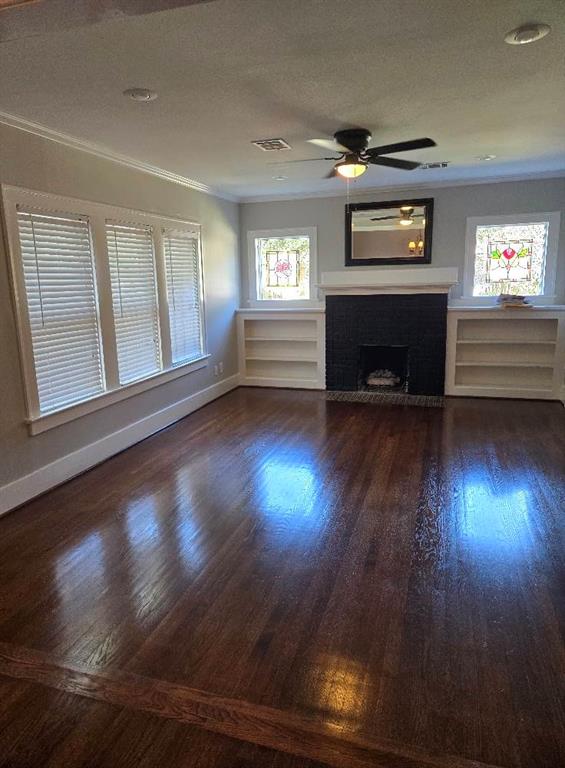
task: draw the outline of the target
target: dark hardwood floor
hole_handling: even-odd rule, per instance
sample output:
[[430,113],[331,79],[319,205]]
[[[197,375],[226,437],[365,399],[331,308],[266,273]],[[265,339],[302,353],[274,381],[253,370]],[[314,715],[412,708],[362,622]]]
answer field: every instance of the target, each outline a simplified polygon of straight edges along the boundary
[[320,392],[240,389],[0,520],[0,766],[250,768],[341,768],[558,768],[565,765],[563,536],[565,508],[565,410],[557,403],[449,399],[445,409],[327,402]]

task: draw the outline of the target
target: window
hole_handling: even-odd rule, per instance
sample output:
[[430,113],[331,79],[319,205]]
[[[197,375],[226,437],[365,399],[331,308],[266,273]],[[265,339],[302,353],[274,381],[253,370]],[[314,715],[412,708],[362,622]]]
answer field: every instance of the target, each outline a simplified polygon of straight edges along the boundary
[[474,299],[476,303],[492,303],[493,298],[502,293],[539,297],[549,301],[553,299],[559,218],[559,213],[545,213],[468,219],[465,283],[465,296]]
[[17,214],[29,326],[34,359],[38,404],[41,412],[47,413],[95,396],[103,391],[104,386],[91,240],[88,220],[77,216],[47,215],[22,209]]
[[316,257],[316,228],[249,232],[250,288],[251,303],[288,301],[298,305],[311,302],[314,295],[314,285]]
[[112,291],[112,299],[120,385],[150,376],[162,368],[160,350],[157,292],[152,231],[151,227],[147,226],[106,222],[106,233]]
[[200,240],[200,226],[168,218],[4,186],[3,193],[12,275],[16,299],[18,329],[31,433],[36,433],[205,365]]
[[167,283],[167,290],[172,357],[173,364],[178,365],[200,355],[202,351],[202,329],[200,307],[199,246],[198,233],[179,229],[163,229]]

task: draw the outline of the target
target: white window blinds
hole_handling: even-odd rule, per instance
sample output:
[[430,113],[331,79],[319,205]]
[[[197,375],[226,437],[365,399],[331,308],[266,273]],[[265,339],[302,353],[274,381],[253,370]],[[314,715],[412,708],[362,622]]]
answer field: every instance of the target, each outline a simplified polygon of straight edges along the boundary
[[154,374],[162,369],[160,349],[157,294],[152,231],[150,226],[128,224],[106,221],[106,231],[110,271],[120,384],[126,384]]
[[176,365],[201,357],[203,351],[201,312],[199,233],[194,231],[175,229],[163,229],[163,236],[171,342],[172,362]]
[[104,388],[94,272],[89,224],[87,220],[78,216],[17,210],[17,221],[28,310],[40,413],[47,413],[89,399],[102,392]]

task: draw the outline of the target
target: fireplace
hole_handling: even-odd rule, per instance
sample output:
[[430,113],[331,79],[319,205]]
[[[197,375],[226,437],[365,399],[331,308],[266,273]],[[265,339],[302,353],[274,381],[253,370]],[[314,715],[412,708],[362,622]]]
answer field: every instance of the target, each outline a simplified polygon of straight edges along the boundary
[[416,395],[443,395],[444,388],[447,310],[447,293],[409,293],[330,295],[326,295],[326,385],[328,390],[353,391],[367,386],[366,379],[370,373],[389,369],[400,379],[395,390]]
[[359,348],[358,384],[357,388],[362,391],[393,392],[407,392],[409,368],[408,347],[388,345],[384,346],[363,344]]

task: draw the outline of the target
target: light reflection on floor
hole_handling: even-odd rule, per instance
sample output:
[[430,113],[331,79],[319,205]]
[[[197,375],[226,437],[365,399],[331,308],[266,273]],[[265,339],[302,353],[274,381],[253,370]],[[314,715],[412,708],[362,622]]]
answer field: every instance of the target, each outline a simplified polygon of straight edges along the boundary
[[254,501],[261,516],[266,532],[278,545],[313,546],[317,544],[327,522],[328,510],[327,494],[313,464],[306,463],[298,457],[295,459],[286,453],[284,457],[267,458],[260,464],[255,487]]
[[466,544],[490,559],[502,561],[514,560],[531,555],[531,550],[535,537],[530,514],[530,506],[532,501],[530,490],[519,486],[513,487],[508,479],[502,488],[494,487],[485,481],[483,472],[479,475],[472,473],[464,479],[462,505],[457,522],[459,536],[463,538]]
[[175,479],[176,493],[175,523],[174,532],[178,554],[188,572],[195,573],[201,569],[206,561],[206,553],[202,543],[202,530],[199,520],[195,518],[193,497],[194,489],[189,471],[185,467],[176,473]]
[[340,655],[332,654],[320,655],[318,662],[311,672],[312,691],[316,694],[316,701],[312,702],[315,708],[323,714],[324,724],[335,730],[355,730],[360,722],[365,709],[368,695],[368,682],[367,671],[364,665]]
[[74,637],[77,624],[95,610],[97,626],[101,631],[110,626],[105,613],[103,596],[108,587],[103,536],[97,531],[86,536],[77,544],[58,557],[55,564],[56,587],[59,599],[59,623],[65,633],[67,627],[69,637]]
[[149,617],[156,618],[166,609],[163,600],[166,581],[164,575],[168,566],[166,559],[166,548],[162,544],[162,524],[159,518],[156,495],[151,494],[135,499],[128,505],[126,513],[126,533],[130,545],[129,550],[131,554],[129,565],[132,595],[135,605],[135,614],[137,621],[144,623]]

